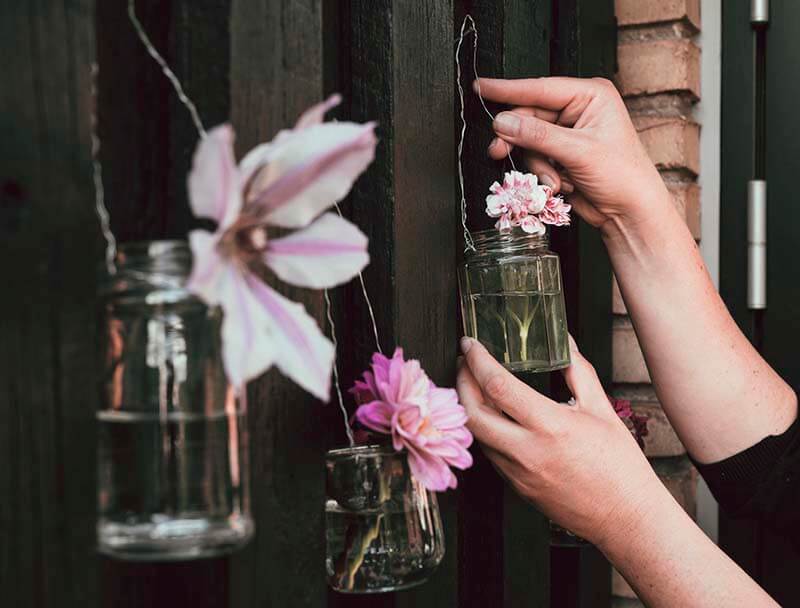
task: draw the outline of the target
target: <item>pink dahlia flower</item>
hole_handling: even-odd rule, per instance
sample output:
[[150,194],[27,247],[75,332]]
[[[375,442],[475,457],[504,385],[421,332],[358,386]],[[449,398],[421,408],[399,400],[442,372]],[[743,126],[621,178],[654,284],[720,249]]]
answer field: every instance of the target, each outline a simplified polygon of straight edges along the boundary
[[505,174],[503,183],[495,182],[490,188],[490,194],[486,198],[486,214],[498,220],[494,226],[503,233],[515,227],[519,227],[528,234],[541,235],[546,232],[545,223],[560,226],[569,224],[570,205],[566,204],[561,197],[552,197],[552,188],[538,183],[538,177],[531,173],[522,173],[518,171],[512,171]]
[[378,352],[373,355],[371,369],[363,373],[363,380],[357,381],[351,391],[360,405],[356,413],[357,421],[374,432],[391,435],[394,450],[407,449],[410,472],[430,491],[441,491],[456,487],[457,479],[450,467],[465,469],[472,465],[472,457],[467,449],[474,439],[466,428],[467,414],[460,404],[455,390],[437,387],[429,379],[417,360],[404,360],[402,348],[397,348],[391,360]]

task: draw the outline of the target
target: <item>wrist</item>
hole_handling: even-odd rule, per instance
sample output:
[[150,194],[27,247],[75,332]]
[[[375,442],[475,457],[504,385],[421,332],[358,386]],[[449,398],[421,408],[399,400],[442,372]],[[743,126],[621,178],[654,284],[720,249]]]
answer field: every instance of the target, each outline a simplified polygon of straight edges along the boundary
[[675,517],[675,510],[683,514],[682,509],[658,479],[654,477],[653,483],[647,488],[641,491],[638,500],[629,502],[627,508],[619,510],[609,528],[594,544],[616,567],[621,568],[625,559],[636,556],[635,546],[640,542],[650,543],[654,541],[663,529],[663,523]]

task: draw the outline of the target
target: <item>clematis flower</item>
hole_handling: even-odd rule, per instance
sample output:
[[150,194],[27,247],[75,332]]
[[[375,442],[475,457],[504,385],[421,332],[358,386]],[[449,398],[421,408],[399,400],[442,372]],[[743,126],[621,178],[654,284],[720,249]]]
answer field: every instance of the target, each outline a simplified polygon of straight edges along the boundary
[[501,231],[506,231],[519,225],[526,232],[530,234],[543,234],[545,230],[543,220],[540,216],[545,210],[549,200],[552,196],[552,191],[549,187],[539,184],[537,176],[531,173],[522,173],[518,171],[506,172],[502,185],[495,181],[490,188],[490,194],[486,198],[486,213],[491,217],[499,218],[495,226]]
[[[188,179],[189,200],[195,215],[213,220],[218,225],[214,233],[197,229],[189,235],[194,262],[187,288],[210,305],[220,305],[224,312],[222,334],[224,363],[229,380],[237,389],[275,364],[289,378],[320,399],[328,401],[334,348],[302,305],[293,302],[267,285],[261,278],[269,271],[288,284],[318,289],[332,287],[350,280],[368,263],[367,238],[356,226],[327,209],[346,195],[355,180],[373,159],[376,142],[373,123],[321,123],[325,112],[341,101],[337,95],[303,113],[293,129],[281,131],[271,142],[257,146],[236,166],[233,148],[234,132],[229,124],[214,128],[198,143]],[[294,229],[274,236],[269,228]]]
[[467,449],[472,443],[472,436],[465,426],[467,419],[466,410],[459,404],[456,390],[437,387],[431,382],[416,360],[404,360],[402,348],[397,348],[390,359],[377,352],[372,357],[372,370],[363,373],[363,380],[357,381],[351,391],[360,405],[356,413],[357,420],[370,430],[391,436],[394,450],[407,449],[409,466],[412,475],[431,491],[440,491],[457,486],[457,480],[450,467],[465,469],[472,465],[472,457]]

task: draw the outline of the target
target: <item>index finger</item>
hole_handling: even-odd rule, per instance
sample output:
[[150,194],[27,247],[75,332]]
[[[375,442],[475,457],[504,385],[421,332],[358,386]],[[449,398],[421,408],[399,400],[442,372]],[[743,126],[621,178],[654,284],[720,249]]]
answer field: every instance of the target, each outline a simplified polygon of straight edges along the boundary
[[486,349],[476,340],[464,337],[461,343],[466,363],[483,392],[492,403],[525,427],[534,428],[548,422],[554,414],[548,406],[552,404],[550,400],[516,378],[490,355]]
[[526,106],[534,106],[559,112],[565,108],[579,96],[591,95],[597,91],[597,84],[590,79],[563,77],[550,77],[519,79],[498,79],[481,77],[477,80],[474,86],[476,93],[479,86],[481,96],[488,100],[508,104]]

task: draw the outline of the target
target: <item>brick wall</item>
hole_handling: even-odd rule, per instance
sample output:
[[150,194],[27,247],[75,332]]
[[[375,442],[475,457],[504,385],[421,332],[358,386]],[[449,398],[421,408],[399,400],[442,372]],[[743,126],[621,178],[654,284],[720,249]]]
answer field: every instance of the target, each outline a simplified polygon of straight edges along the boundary
[[[642,141],[674,198],[674,203],[685,219],[696,239],[700,239],[700,196],[696,181],[699,170],[699,126],[692,118],[692,108],[700,96],[700,50],[695,40],[700,29],[700,0],[615,0],[619,32],[617,85],[626,102]],[[613,285],[613,323],[614,396],[631,400],[634,410],[650,415],[650,434],[646,439],[646,453],[661,479],[687,511],[694,516],[696,509],[696,475],[687,458],[685,450],[667,421],[650,383],[650,378],[615,281]],[[642,606],[623,578],[614,572],[613,579],[614,607]]]

